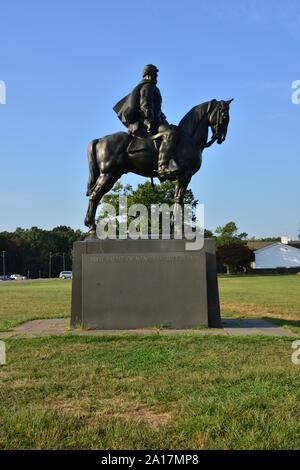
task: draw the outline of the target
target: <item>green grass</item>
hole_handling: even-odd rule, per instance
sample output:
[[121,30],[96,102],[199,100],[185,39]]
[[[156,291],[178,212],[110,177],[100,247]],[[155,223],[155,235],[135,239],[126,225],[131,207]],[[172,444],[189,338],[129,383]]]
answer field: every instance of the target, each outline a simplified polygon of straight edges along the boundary
[[[291,338],[195,336],[163,337],[154,333],[152,337],[77,337],[73,336],[6,340],[8,365],[0,367],[0,449],[128,449],[299,449],[300,419],[300,368],[291,362]],[[300,276],[221,276],[219,280],[222,314],[230,316],[261,316],[300,332]],[[0,283],[0,328],[6,331],[24,320],[68,316],[70,312],[71,282],[59,280]]]
[[[300,333],[300,276],[294,275],[276,275],[272,276],[219,276],[219,285],[222,316],[254,316],[263,317],[277,323],[294,331]],[[39,318],[65,317],[70,315],[71,287],[71,282],[67,280],[36,281],[0,283],[0,330],[7,330],[22,322]]]
[[251,316],[262,317],[280,325],[280,326],[289,328],[296,332],[300,333],[300,275],[274,275],[262,276],[250,275],[248,276],[219,276],[219,283],[220,297],[222,316]]
[[286,338],[191,336],[163,337],[155,335],[151,337],[58,337],[27,339],[11,339],[7,341],[7,365],[0,368],[0,449],[235,449],[299,449],[300,421],[300,382],[299,367],[291,363],[291,340]]
[[28,320],[44,318],[66,317],[70,315],[71,281],[55,279],[50,281],[46,280],[29,281],[23,282],[13,281],[0,283],[0,330],[8,330],[21,323]]

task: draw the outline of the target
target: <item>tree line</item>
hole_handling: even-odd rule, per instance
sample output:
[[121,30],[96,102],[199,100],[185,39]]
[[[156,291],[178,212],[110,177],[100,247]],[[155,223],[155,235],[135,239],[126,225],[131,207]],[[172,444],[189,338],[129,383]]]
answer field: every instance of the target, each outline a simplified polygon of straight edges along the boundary
[[0,244],[1,266],[0,272],[4,274],[3,269],[5,264],[5,274],[11,274],[16,273],[25,275],[31,278],[39,278],[58,277],[60,270],[72,270],[72,254],[73,242],[84,239],[84,234],[79,230],[75,230],[66,226],[59,226],[50,230],[46,230],[36,227],[32,227],[28,229],[17,228],[14,232],[0,232]]

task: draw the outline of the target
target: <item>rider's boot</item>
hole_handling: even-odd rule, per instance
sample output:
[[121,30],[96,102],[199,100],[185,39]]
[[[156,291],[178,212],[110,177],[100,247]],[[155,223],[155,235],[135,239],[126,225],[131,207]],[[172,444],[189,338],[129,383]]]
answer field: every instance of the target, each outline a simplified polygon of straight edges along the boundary
[[158,161],[158,176],[161,181],[168,179],[176,179],[180,171],[180,169],[176,161],[175,162],[174,154],[176,154],[176,138],[173,132],[164,134],[159,150]]
[[169,160],[165,160],[164,162],[160,162],[158,169],[158,176],[161,182],[169,178],[174,179],[179,175],[180,169],[174,158],[170,158]]

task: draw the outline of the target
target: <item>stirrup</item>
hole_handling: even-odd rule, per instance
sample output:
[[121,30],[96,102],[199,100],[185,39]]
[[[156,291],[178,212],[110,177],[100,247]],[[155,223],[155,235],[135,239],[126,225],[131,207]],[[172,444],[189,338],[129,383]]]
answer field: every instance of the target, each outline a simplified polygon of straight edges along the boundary
[[[170,159],[169,163],[168,164],[164,170],[165,173],[167,177],[169,176],[173,177],[178,176],[180,172],[180,168],[177,163],[176,163],[174,159]],[[170,167],[171,165],[171,169]]]

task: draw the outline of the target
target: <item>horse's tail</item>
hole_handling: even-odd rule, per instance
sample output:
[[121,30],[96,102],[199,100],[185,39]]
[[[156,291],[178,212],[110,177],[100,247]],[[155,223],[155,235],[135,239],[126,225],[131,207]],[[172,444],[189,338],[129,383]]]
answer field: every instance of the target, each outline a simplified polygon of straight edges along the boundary
[[88,157],[89,169],[90,171],[88,180],[86,196],[90,196],[95,185],[98,177],[100,173],[98,163],[97,165],[96,152],[95,145],[98,141],[98,139],[91,141],[88,147]]

